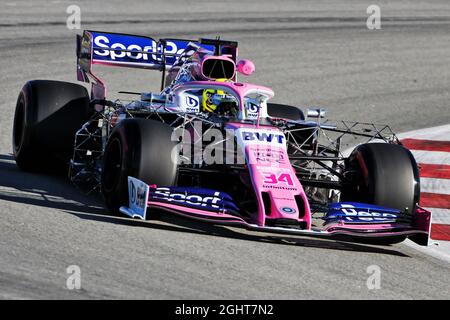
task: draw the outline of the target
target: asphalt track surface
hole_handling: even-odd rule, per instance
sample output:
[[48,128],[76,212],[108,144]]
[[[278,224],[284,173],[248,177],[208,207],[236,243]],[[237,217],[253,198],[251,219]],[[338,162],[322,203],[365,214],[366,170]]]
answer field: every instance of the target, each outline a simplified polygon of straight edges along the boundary
[[[152,35],[156,38],[169,36],[193,38],[219,35],[223,38],[240,41],[240,57],[254,59],[257,70],[248,80],[273,87],[276,93],[274,101],[328,107],[330,118],[388,123],[399,132],[450,123],[450,3],[446,1],[377,1],[382,10],[382,30],[370,31],[365,26],[367,4],[362,1],[199,1],[109,1],[104,3],[85,1],[24,1],[2,0],[0,4],[0,106],[0,298],[12,299],[33,298],[71,298],[230,299],[348,299],[409,299],[450,298],[450,265],[403,244],[385,247],[304,238],[276,237],[171,218],[160,221],[142,222],[108,216],[98,198],[84,195],[63,178],[19,172],[11,156],[11,128],[16,97],[22,85],[29,79],[55,79],[75,82],[75,30],[66,29],[66,9],[69,4],[79,4],[82,10],[82,28]],[[157,72],[113,69],[109,73],[109,91],[157,89],[159,80]],[[81,269],[81,290],[68,290],[66,286],[68,265],[78,265]],[[370,264],[381,267],[381,289],[369,290],[366,284]]]

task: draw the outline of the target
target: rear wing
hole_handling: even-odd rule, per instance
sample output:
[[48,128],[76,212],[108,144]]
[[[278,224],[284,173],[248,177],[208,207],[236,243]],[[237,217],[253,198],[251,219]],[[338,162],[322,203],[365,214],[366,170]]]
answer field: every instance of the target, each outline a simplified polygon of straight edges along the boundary
[[92,66],[96,64],[111,66],[127,67],[148,69],[164,71],[173,66],[179,56],[181,56],[191,42],[209,51],[213,54],[228,54],[236,63],[237,53],[237,42],[231,41],[225,41],[217,39],[200,39],[199,41],[178,39],[161,39],[157,41],[149,37],[136,35],[113,33],[109,33],[85,30],[82,36],[77,35],[77,80],[85,82],[89,82],[89,78],[93,78],[97,82],[102,81],[92,73]]

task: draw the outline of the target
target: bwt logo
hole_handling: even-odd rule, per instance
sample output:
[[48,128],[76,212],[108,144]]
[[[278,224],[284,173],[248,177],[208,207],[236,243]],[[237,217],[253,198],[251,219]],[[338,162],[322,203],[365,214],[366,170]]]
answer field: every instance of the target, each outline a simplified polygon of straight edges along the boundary
[[242,132],[242,137],[244,141],[253,141],[268,142],[270,143],[274,141],[280,144],[282,144],[284,139],[284,135],[280,134],[267,133],[263,132],[249,132],[246,131]]
[[[118,42],[110,44],[110,39],[104,35],[97,35],[94,39],[94,48],[106,48],[103,50],[94,50],[95,55],[103,57],[108,57],[112,60],[127,58],[136,60],[155,61],[153,60],[160,61],[162,60],[161,56],[155,54],[158,50],[157,43],[146,38],[131,37],[131,39],[137,41],[139,40],[147,42],[147,44],[132,44],[126,45],[122,43]],[[179,54],[183,52],[183,49],[178,50],[177,46],[174,42],[167,41],[165,52],[167,54]],[[115,50],[108,50],[110,49],[117,49]]]
[[199,98],[194,96],[188,95],[186,95],[186,103],[187,107],[191,108],[195,108],[199,107]]
[[247,108],[248,112],[253,113],[258,113],[259,109],[259,106],[257,104],[250,102],[248,103],[247,104]]
[[134,183],[131,183],[131,202],[140,207],[143,207],[145,204],[146,199],[145,198],[146,190],[144,187],[140,186],[136,187]]

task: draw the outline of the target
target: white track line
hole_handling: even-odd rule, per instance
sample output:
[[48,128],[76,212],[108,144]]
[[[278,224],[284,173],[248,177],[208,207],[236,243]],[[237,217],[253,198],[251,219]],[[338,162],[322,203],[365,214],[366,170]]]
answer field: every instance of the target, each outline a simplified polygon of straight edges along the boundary
[[421,129],[407,132],[399,134],[397,136],[400,140],[406,138],[422,139],[429,140],[448,140],[450,137],[450,124],[446,125],[435,127]]
[[450,195],[450,179],[445,179],[425,178],[420,178],[420,184],[421,192],[426,192],[433,193]]
[[431,151],[415,150],[411,150],[415,158],[418,163],[427,164],[439,164],[450,165],[450,153],[448,152]]
[[450,242],[448,241],[436,241],[432,240],[430,246],[427,247],[421,246],[415,243],[408,239],[401,243],[404,244],[425,254],[433,257],[447,262],[450,263]]
[[425,209],[431,212],[432,212],[432,223],[441,224],[450,224],[450,209],[432,208],[427,207],[429,208],[423,208]]
[[[450,139],[450,124],[436,127],[420,129],[403,133],[397,135],[400,140],[407,138],[430,140],[439,140],[444,141]],[[450,263],[450,241],[439,241],[431,240],[431,245],[427,247],[421,247],[408,239],[402,243],[423,253]],[[450,164],[450,153],[446,152],[423,151],[415,150],[411,150],[418,163],[437,164]],[[421,191],[443,194],[449,194],[450,186],[450,181],[447,179],[443,179],[421,178]],[[424,208],[432,212],[432,223],[443,224],[450,224],[450,209]]]
[[[398,134],[397,137],[401,140],[407,138],[443,141],[450,139],[450,124],[436,127],[422,129]],[[433,257],[450,263],[450,241],[442,241],[430,240],[430,246],[426,247],[418,245],[410,240],[408,239],[401,243]],[[439,164],[450,164],[450,153],[443,152],[411,150],[418,163]],[[450,209],[424,208],[432,213],[432,223],[443,224],[450,224]],[[438,192],[435,190],[447,190],[448,186],[448,179],[433,179],[445,182],[445,186],[438,185],[434,182],[429,181],[431,178],[421,178],[421,192],[430,192],[428,190],[433,190],[432,193],[443,193],[448,194],[445,192]],[[343,155],[347,157],[353,151],[354,147],[343,150]]]

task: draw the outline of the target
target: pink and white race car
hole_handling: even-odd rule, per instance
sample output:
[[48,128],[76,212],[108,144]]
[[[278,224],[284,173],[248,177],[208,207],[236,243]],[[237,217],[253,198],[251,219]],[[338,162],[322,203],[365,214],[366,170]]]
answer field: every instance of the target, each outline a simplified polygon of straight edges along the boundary
[[[298,107],[268,102],[275,94],[270,88],[238,81],[237,74],[247,76],[256,69],[250,60],[238,60],[237,42],[217,39],[202,39],[195,41],[176,39],[155,40],[149,37],[91,31],[84,31],[83,35],[77,37],[77,80],[92,84],[90,95],[83,85],[57,81],[39,80],[29,81],[19,94],[14,120],[13,146],[16,162],[23,170],[44,172],[66,170],[72,182],[89,192],[100,191],[110,212],[145,220],[160,210],[212,223],[232,225],[267,232],[368,241],[377,244],[388,244],[402,241],[407,237],[418,244],[427,245],[429,240],[431,213],[419,207],[420,183],[417,165],[411,153],[401,145],[389,127],[366,123],[324,120],[324,109],[311,108],[305,113]],[[114,101],[108,100],[105,84],[92,70],[96,64],[158,70],[162,72],[161,90],[157,92],[118,92],[129,98]],[[342,147],[351,143],[358,145],[347,154]]]

